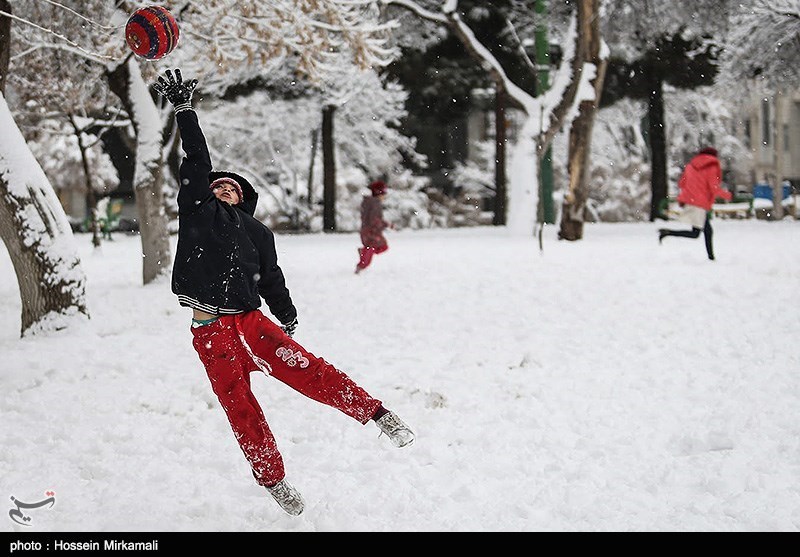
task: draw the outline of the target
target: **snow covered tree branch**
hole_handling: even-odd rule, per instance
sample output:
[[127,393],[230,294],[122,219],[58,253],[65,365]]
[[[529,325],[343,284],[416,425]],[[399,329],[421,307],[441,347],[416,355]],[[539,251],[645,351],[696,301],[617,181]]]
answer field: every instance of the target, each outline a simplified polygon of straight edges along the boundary
[[288,64],[294,67],[297,73],[317,82],[341,68],[342,64],[353,63],[364,69],[388,64],[398,53],[388,44],[389,32],[397,26],[393,21],[381,21],[376,0],[212,0],[204,3],[191,3],[181,12],[182,24],[186,36],[185,41],[193,43],[195,54],[213,60],[214,73],[224,74],[229,70],[238,69],[242,62],[257,66],[259,70],[266,71]]
[[795,87],[800,83],[800,0],[755,0],[745,5],[741,5],[732,15],[729,37],[722,55],[722,72],[724,79],[740,83],[746,83],[754,79],[761,81],[772,87],[786,86]]

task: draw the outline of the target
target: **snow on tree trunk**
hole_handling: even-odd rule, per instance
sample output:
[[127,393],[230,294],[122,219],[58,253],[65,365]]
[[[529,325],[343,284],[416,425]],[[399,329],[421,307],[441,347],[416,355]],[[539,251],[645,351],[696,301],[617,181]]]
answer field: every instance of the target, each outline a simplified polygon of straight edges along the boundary
[[[590,153],[591,147],[591,136],[595,117],[596,107],[593,103],[587,102],[582,103],[580,114],[572,124],[569,132],[568,165],[569,181],[567,191],[563,200],[558,238],[573,241],[582,239],[583,233],[584,215],[589,192],[587,178],[591,161]],[[583,104],[592,105],[584,108]]]
[[[579,104],[578,115],[573,121],[569,129],[569,143],[568,156],[569,184],[562,206],[559,239],[575,241],[583,238],[584,214],[589,193],[588,175],[591,162],[591,144],[593,128],[604,81],[608,51],[601,39],[599,18],[581,17],[582,27],[579,36],[579,49],[585,52],[583,56],[590,65],[584,71],[596,74],[592,82],[595,98],[584,100]],[[591,13],[599,13],[599,0],[583,0],[578,8]]]
[[[564,54],[552,86],[544,95],[534,98],[511,81],[500,63],[483,44],[479,42],[472,31],[458,16],[454,4],[446,19],[450,27],[465,46],[468,52],[485,66],[494,81],[502,81],[503,87],[516,105],[522,108],[524,120],[517,135],[517,140],[512,150],[509,162],[508,207],[507,230],[513,234],[536,235],[536,224],[541,221],[538,212],[540,173],[539,167],[541,157],[560,128],[570,122],[577,114],[577,103],[594,98],[594,90],[587,84],[593,73],[584,71],[584,52],[579,52],[577,27],[581,20],[595,16],[586,10],[579,10],[577,17],[573,16],[569,29],[564,39]],[[434,18],[422,11],[423,17]]]
[[17,276],[22,304],[21,323],[21,336],[65,328],[75,318],[86,319],[89,315],[85,300],[85,278],[67,217],[43,170],[31,152],[12,117],[4,96],[0,94],[0,175],[0,235],[7,248]]
[[107,73],[110,89],[119,97],[129,114],[136,133],[136,161],[134,175],[134,190],[143,255],[143,281],[146,285],[165,273],[171,268],[171,252],[169,239],[168,218],[164,205],[162,162],[162,125],[157,108],[151,98],[137,62],[131,57],[127,62],[118,66]]
[[522,125],[518,134],[518,139],[512,149],[509,166],[508,208],[507,229],[514,234],[534,235],[537,220],[536,209],[538,202],[538,167],[539,159],[537,155],[535,138],[539,125],[534,116],[528,116]]

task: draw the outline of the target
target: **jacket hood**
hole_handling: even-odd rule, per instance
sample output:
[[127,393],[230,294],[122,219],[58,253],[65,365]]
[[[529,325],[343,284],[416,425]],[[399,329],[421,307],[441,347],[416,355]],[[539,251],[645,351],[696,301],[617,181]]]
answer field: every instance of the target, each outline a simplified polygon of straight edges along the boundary
[[236,207],[253,216],[257,205],[258,195],[254,188],[247,179],[240,175],[232,172],[224,171],[213,171],[209,173],[209,184],[217,179],[225,177],[234,179],[241,186],[243,194],[243,198]]
[[700,153],[693,158],[689,164],[698,170],[701,170],[711,166],[719,165],[719,160],[715,156],[708,154],[704,153]]
[[386,194],[387,190],[387,186],[384,182],[380,180],[376,180],[369,184],[369,188],[372,192],[372,196],[377,196]]

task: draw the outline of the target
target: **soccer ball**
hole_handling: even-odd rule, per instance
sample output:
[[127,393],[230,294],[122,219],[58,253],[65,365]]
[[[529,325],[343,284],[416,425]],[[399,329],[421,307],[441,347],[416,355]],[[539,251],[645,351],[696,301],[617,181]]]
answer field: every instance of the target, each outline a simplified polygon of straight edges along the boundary
[[161,6],[154,5],[138,9],[129,17],[125,29],[125,38],[129,47],[136,55],[149,60],[158,60],[169,54],[176,47],[179,37],[179,29],[175,18],[168,10]]

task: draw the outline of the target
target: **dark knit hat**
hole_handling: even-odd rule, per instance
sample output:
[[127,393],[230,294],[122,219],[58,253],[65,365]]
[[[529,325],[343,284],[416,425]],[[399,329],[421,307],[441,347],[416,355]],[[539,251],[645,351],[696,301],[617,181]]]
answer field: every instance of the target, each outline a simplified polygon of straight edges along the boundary
[[699,151],[699,154],[707,154],[716,157],[718,156],[718,151],[713,147],[705,147]]
[[225,184],[232,185],[235,189],[239,197],[239,202],[243,201],[244,197],[242,188],[238,181],[230,177],[224,176],[226,177],[221,177],[214,180],[210,183],[210,189],[214,190],[216,188]]
[[378,180],[373,182],[368,186],[371,191],[373,196],[377,196],[385,194],[387,190],[387,185],[382,181]]

